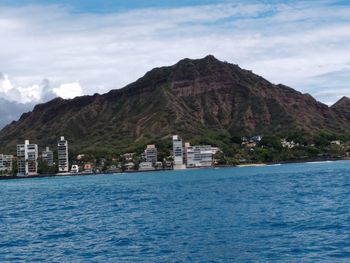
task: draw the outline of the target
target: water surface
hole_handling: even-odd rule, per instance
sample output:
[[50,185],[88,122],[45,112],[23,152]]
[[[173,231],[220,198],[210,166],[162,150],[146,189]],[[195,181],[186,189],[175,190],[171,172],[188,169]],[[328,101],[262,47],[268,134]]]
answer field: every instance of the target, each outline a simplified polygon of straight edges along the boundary
[[322,261],[350,261],[350,161],[243,168],[203,169],[196,170],[105,175],[27,179],[0,181],[0,262],[32,261],[61,262],[135,262],[139,261],[154,262],[214,262],[297,261],[309,262]]

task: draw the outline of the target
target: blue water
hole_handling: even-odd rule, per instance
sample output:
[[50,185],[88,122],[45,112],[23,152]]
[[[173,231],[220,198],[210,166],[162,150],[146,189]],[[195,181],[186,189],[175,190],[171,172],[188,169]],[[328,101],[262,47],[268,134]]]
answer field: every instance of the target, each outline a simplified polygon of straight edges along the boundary
[[301,261],[306,262],[333,261],[350,261],[350,161],[313,164],[290,164],[277,166],[242,168],[233,168],[145,173],[28,179],[0,181],[0,262],[32,261],[61,262],[209,262]]

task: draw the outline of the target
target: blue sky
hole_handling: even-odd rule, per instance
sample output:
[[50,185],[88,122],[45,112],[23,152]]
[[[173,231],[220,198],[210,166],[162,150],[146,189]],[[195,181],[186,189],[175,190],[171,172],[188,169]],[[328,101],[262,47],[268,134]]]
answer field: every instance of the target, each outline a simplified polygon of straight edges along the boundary
[[193,0],[165,1],[107,0],[103,1],[71,0],[52,1],[46,0],[0,0],[0,34],[3,40],[0,44],[0,98],[21,103],[35,104],[46,101],[55,96],[67,98],[85,94],[103,93],[113,89],[120,88],[142,76],[145,72],[155,67],[173,64],[184,57],[199,58],[211,54],[222,60],[237,64],[258,74],[277,84],[282,83],[314,96],[319,100],[330,105],[345,95],[350,97],[350,1],[332,0],[306,1],[255,1]]
[[37,0],[2,0],[0,3],[4,5],[11,6],[36,5],[49,5],[56,4],[65,6],[70,8],[73,12],[84,13],[105,13],[118,12],[135,9],[146,8],[170,8],[184,6],[189,6],[207,4],[213,4],[218,3],[223,1],[215,0],[185,0],[173,1],[151,0],[146,1],[144,0],[104,0],[100,1],[96,0],[65,0],[59,1]]
[[[118,12],[128,10],[144,8],[171,8],[185,6],[193,6],[223,3],[236,3],[240,2],[251,3],[276,4],[287,4],[301,2],[297,0],[254,0],[256,1],[248,0],[244,1],[230,0],[174,0],[170,0],[166,1],[162,0],[95,0],[0,0],[0,4],[4,6],[12,6],[35,5],[50,5],[55,4],[70,7],[74,12],[89,13],[93,12],[96,13],[103,13]],[[349,0],[336,0],[332,1],[328,1],[330,5],[345,5],[349,4]]]
[[[144,8],[171,8],[185,6],[192,6],[210,4],[226,3],[243,2],[241,1],[233,1],[211,0],[172,0],[168,1],[160,0],[59,0],[13,0],[1,0],[0,3],[4,5],[20,6],[33,4],[38,5],[45,5],[56,4],[66,6],[70,8],[75,12],[86,13],[94,12],[95,13],[105,13],[118,12],[128,10]],[[255,2],[266,3],[271,4],[280,2],[284,3],[293,1],[269,0],[271,1],[250,1],[248,0],[244,2]]]

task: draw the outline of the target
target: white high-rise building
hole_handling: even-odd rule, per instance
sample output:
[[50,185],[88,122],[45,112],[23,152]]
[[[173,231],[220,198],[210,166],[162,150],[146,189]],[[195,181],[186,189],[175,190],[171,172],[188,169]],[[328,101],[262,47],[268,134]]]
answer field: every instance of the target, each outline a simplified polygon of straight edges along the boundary
[[174,165],[174,169],[184,169],[186,168],[184,164],[183,157],[183,146],[182,139],[177,135],[173,135],[173,149]]
[[64,136],[61,136],[59,141],[58,142],[58,171],[61,172],[68,172],[69,170],[68,151],[68,142],[69,141],[65,140]]
[[38,148],[37,144],[31,144],[30,145],[29,140],[25,140],[25,142],[26,143],[17,145],[17,156],[18,170],[17,175],[20,176],[28,176],[37,175],[38,171]]
[[53,166],[53,152],[48,148],[50,147],[46,147],[45,151],[42,152],[42,159],[47,162],[48,167],[49,166]]
[[186,142],[185,146],[185,150],[186,162],[187,167],[207,167],[212,166],[213,160],[213,150],[212,146],[208,145],[198,146],[190,146],[190,144]]
[[13,155],[8,155],[0,154],[0,172],[5,172],[9,173],[12,172],[13,168],[12,166],[13,164]]

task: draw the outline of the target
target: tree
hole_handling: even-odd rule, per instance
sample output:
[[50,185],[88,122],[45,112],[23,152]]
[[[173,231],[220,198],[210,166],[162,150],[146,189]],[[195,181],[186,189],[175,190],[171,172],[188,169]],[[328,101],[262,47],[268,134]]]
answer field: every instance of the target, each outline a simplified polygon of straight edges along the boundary
[[273,136],[264,136],[260,142],[260,146],[268,147],[269,148],[273,148],[277,150],[281,150],[283,148],[281,143],[280,138]]
[[51,166],[48,165],[47,161],[40,158],[38,160],[38,173],[41,174],[52,174],[57,173],[58,169],[57,165],[55,164],[54,164]]

